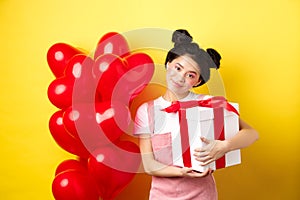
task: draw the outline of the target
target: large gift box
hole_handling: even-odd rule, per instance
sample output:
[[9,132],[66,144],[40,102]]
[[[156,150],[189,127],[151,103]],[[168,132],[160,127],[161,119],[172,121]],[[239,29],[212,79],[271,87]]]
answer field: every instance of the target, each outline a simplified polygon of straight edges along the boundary
[[233,137],[239,130],[238,103],[223,102],[221,106],[211,104],[207,107],[197,106],[180,110],[178,110],[179,114],[181,129],[179,136],[174,138],[172,142],[172,149],[173,165],[191,167],[195,170],[201,172],[205,171],[206,168],[210,168],[214,170],[231,166],[236,165],[241,163],[241,155],[239,149],[227,153],[222,157],[206,166],[201,166],[199,161],[196,160],[194,155],[194,149],[203,147],[205,145],[200,139],[202,136],[210,140],[224,140]]

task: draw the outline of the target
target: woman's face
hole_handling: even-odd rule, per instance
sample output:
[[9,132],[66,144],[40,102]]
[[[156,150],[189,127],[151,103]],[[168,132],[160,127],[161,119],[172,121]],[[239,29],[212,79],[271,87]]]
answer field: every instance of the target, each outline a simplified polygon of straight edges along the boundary
[[200,70],[196,62],[191,58],[189,56],[183,55],[184,56],[180,56],[172,61],[167,63],[167,75],[166,79],[168,88],[170,90],[174,93],[180,96],[181,95],[185,95],[192,87],[197,85],[201,82],[199,80],[200,74]]

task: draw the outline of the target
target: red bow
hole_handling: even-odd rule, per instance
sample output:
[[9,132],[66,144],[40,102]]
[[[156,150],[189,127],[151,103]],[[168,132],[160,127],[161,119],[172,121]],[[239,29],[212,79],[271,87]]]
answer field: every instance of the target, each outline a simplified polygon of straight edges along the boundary
[[180,109],[184,109],[198,106],[212,108],[224,108],[229,111],[236,113],[238,115],[239,115],[238,111],[230,104],[227,101],[224,97],[220,96],[216,96],[205,100],[195,100],[183,102],[177,101],[173,101],[171,106],[161,110],[170,113],[179,111]]

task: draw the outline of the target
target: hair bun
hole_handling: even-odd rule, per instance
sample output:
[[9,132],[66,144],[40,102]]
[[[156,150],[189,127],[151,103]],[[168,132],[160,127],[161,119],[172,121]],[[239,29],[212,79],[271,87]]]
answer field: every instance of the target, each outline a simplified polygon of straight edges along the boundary
[[174,32],[172,36],[172,42],[174,42],[174,46],[182,44],[191,43],[193,38],[192,37],[188,32],[188,31],[183,29],[179,29],[175,31]]
[[218,70],[220,66],[221,55],[216,51],[216,50],[212,48],[210,48],[206,49],[207,52],[210,56],[215,64]]

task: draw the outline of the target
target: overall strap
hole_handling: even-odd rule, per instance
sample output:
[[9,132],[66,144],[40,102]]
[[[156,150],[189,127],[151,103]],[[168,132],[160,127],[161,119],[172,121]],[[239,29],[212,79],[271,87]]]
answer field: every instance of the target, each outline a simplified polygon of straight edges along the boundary
[[148,119],[149,127],[152,135],[154,132],[154,100],[152,100],[148,102]]

